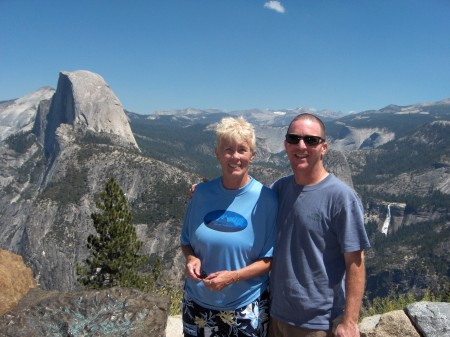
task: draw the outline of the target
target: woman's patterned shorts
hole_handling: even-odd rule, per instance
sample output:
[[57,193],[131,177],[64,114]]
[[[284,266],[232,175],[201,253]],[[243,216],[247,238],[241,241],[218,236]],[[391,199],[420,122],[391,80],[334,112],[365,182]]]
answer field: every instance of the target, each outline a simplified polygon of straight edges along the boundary
[[266,337],[268,332],[269,316],[269,294],[266,290],[260,297],[251,303],[234,311],[221,311],[205,308],[197,304],[185,293],[182,305],[183,327],[184,337]]

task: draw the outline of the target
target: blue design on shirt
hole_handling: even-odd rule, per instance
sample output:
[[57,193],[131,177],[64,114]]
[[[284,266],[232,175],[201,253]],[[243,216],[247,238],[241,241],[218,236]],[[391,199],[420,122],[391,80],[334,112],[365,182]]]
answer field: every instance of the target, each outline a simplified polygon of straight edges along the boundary
[[225,232],[236,232],[244,230],[248,224],[246,219],[241,215],[232,211],[222,210],[216,210],[205,214],[204,221],[205,225],[211,229],[218,231]]

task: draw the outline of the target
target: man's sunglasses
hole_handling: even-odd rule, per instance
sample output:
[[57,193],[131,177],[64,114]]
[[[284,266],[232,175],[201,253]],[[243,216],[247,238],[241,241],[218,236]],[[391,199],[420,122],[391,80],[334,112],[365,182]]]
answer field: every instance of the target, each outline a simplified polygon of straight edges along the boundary
[[298,144],[302,138],[306,145],[313,146],[317,145],[325,141],[326,140],[318,136],[313,136],[309,135],[301,136],[293,134],[286,134],[285,138],[287,143],[292,144]]

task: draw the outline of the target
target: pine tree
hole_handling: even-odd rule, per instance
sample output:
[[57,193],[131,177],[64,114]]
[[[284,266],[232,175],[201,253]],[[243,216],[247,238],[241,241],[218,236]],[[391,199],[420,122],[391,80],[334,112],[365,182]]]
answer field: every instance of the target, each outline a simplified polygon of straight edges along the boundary
[[124,194],[114,179],[110,178],[107,182],[104,190],[100,195],[100,200],[95,202],[97,207],[102,212],[90,214],[93,222],[97,235],[89,234],[87,246],[91,255],[85,261],[85,267],[78,265],[77,270],[78,280],[81,284],[94,289],[110,288],[116,286],[144,289],[148,278],[138,272],[148,263],[148,257],[138,254],[143,244],[137,237],[135,228],[131,223],[132,215],[129,210],[128,203]]

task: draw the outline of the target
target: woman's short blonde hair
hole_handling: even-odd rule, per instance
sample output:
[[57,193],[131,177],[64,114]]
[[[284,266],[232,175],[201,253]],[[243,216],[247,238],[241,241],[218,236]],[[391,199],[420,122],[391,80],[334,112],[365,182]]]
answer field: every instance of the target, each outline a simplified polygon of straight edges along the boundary
[[222,141],[247,142],[249,146],[252,153],[256,153],[256,138],[255,134],[254,127],[242,117],[235,118],[231,117],[227,117],[222,119],[216,128],[216,146],[220,145]]

